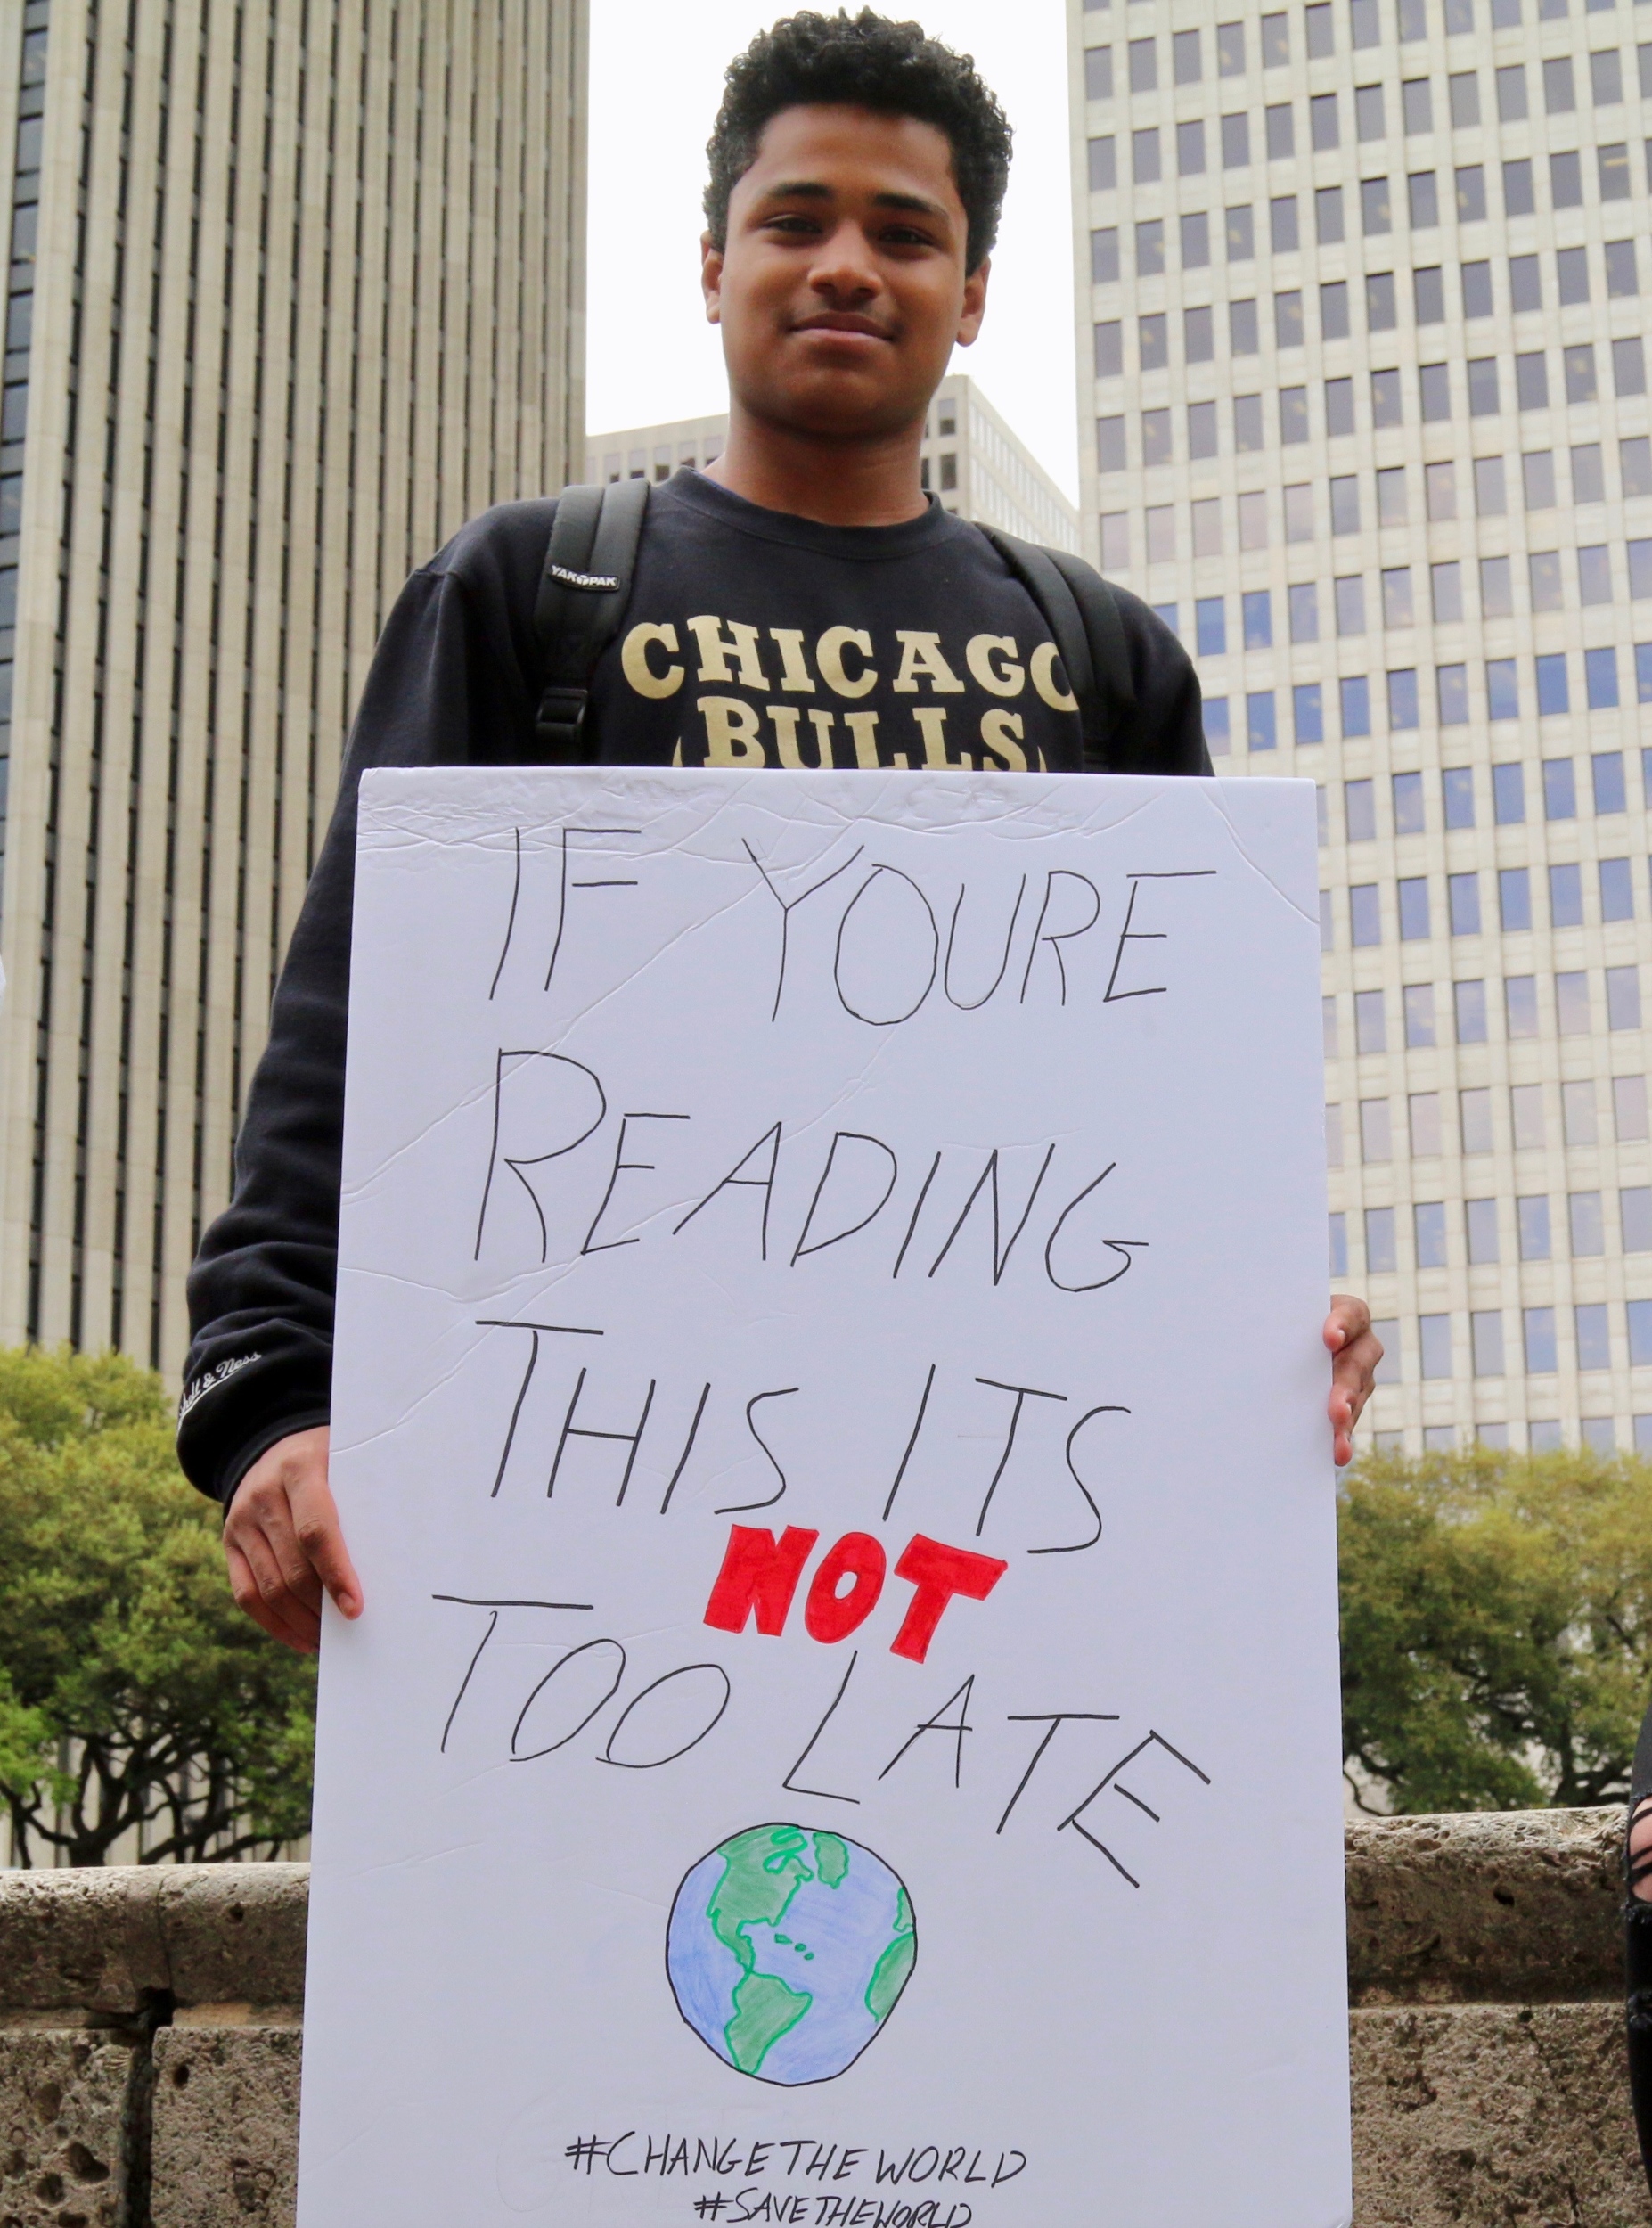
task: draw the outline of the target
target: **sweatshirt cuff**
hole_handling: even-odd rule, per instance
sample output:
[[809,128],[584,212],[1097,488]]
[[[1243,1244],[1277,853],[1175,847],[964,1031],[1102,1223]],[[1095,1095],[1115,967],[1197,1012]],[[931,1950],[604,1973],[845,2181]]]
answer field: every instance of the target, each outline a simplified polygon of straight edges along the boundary
[[331,1353],[319,1339],[266,1339],[262,1352],[209,1351],[186,1381],[178,1409],[177,1451],[181,1468],[198,1489],[226,1508],[245,1474],[264,1452],[288,1435],[326,1424],[330,1421]]

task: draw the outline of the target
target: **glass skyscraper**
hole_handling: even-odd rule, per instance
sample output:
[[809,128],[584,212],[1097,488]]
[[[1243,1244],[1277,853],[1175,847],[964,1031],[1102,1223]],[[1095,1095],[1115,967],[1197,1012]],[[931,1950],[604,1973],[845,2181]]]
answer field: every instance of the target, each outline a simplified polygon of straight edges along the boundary
[[15,0],[0,8],[0,228],[11,241],[0,431],[0,748],[4,1004],[0,1009],[0,1339],[116,1346],[176,1373],[186,1343],[183,1280],[201,1226],[228,1198],[234,1126],[263,1036],[273,980],[331,807],[344,734],[382,618],[409,570],[491,500],[559,487],[583,444],[585,0],[323,0],[259,9],[230,0]]
[[1069,0],[1084,543],[1104,570],[1160,608],[1198,659],[1218,771],[1307,775],[1319,785],[1331,1274],[1368,1293],[1390,1352],[1366,1429],[1409,1450],[1460,1444],[1652,1446],[1652,1192],[1645,1020],[1652,1016],[1652,422],[1648,397],[1652,7],[1615,0],[1322,0],[1281,10]]

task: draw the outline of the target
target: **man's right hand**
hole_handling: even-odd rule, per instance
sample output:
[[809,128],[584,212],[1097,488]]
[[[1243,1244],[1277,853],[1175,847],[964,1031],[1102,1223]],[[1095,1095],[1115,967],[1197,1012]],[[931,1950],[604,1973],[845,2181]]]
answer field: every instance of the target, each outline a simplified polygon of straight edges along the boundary
[[328,1478],[329,1429],[320,1427],[290,1435],[267,1450],[246,1472],[232,1499],[222,1534],[231,1584],[237,1602],[268,1634],[299,1652],[315,1652],[319,1646],[323,1590],[348,1619],[361,1615],[362,1588],[347,1550]]

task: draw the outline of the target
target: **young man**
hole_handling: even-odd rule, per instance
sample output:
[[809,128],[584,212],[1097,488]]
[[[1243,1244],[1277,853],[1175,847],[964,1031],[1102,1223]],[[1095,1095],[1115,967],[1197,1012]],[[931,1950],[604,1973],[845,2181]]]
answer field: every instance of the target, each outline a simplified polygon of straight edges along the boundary
[[[592,675],[584,755],[604,763],[825,766],[960,764],[1067,770],[1082,766],[1080,719],[1041,611],[986,537],[921,492],[918,461],[927,409],[955,346],[974,340],[985,314],[991,249],[1008,174],[1010,131],[969,61],[867,10],[855,18],[801,14],[775,25],[732,64],[713,141],[702,259],[707,315],[722,328],[732,395],[728,446],[707,474],[683,473],[653,492],[622,630]],[[317,1645],[323,1587],[348,1616],[363,1605],[327,1485],[327,1433],[356,783],[368,766],[533,762],[541,670],[533,618],[553,506],[523,502],[487,512],[412,578],[388,622],[360,704],[331,828],[292,940],[241,1137],[235,1199],[206,1236],[190,1286],[194,1331],[178,1436],[184,1468],[226,1506],[225,1548],[236,1598],[271,1634],[299,1649]],[[1145,605],[1116,591],[1135,702],[1116,761],[1141,770],[1206,774],[1198,684],[1185,652]],[[1329,1413],[1339,1462],[1381,1357],[1362,1302],[1339,1298],[1323,1334],[1335,1357]]]

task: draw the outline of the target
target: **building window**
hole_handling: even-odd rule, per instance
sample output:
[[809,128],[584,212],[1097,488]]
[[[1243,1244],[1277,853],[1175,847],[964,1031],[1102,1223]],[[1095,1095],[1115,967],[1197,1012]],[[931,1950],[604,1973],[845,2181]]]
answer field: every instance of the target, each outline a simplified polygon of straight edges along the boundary
[[1529,930],[1532,924],[1529,870],[1524,866],[1498,870],[1501,928],[1506,934]]
[[1630,965],[1606,969],[1608,1029],[1614,1032],[1638,1029],[1640,1026],[1640,999],[1638,966]]
[[[1524,792],[1524,768],[1519,761],[1495,764],[1492,769],[1493,790],[1494,823],[1499,825],[1523,823],[1525,817]],[[1525,870],[1509,870],[1523,873]]]
[[1475,775],[1473,766],[1445,767],[1442,774],[1442,785],[1444,823],[1448,830],[1471,828],[1476,825]]
[[1582,867],[1574,861],[1552,864],[1549,869],[1550,925],[1557,929],[1583,925]]
[[1607,1370],[1610,1365],[1610,1346],[1607,1305],[1599,1303],[1577,1304],[1574,1309],[1574,1325],[1579,1371],[1585,1372]]
[[1542,1195],[1528,1195],[1517,1199],[1516,1203],[1518,1252],[1520,1260],[1546,1260],[1551,1257],[1551,1237],[1549,1198]]
[[1563,356],[1566,402],[1572,405],[1592,403],[1598,397],[1594,347],[1591,342],[1565,348]]
[[1558,1370],[1558,1356],[1554,1310],[1550,1306],[1523,1309],[1523,1336],[1525,1370],[1527,1374],[1547,1374]]
[[1555,975],[1556,1006],[1558,1032],[1562,1036],[1589,1035],[1591,1027],[1591,1013],[1587,976],[1583,971],[1566,971]]
[[[1551,202],[1555,209],[1581,206],[1582,201],[1582,166],[1580,154],[1574,150],[1551,153],[1550,160]],[[1600,150],[1603,159],[1607,151]]]
[[1574,1258],[1598,1257],[1605,1254],[1602,1197],[1599,1191],[1571,1193],[1568,1199],[1568,1219],[1571,1253]]
[[1630,862],[1625,858],[1608,858],[1599,861],[1599,886],[1602,922],[1632,920],[1634,916],[1633,885]]

